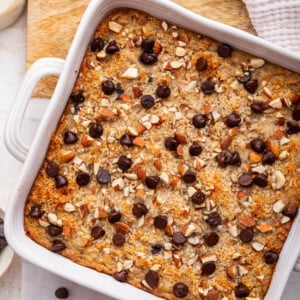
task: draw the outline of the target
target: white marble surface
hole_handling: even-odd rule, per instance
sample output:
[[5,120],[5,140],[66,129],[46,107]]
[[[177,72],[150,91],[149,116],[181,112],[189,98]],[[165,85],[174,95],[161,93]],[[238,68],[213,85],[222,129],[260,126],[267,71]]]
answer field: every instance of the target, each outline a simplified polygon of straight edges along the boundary
[[[26,15],[24,13],[20,20],[8,28],[0,31],[0,103],[0,163],[1,167],[0,176],[0,207],[5,210],[9,196],[13,189],[16,179],[21,168],[22,164],[13,158],[7,151],[3,142],[3,131],[5,122],[16,95],[25,71],[26,29]],[[110,299],[106,297],[81,287],[22,261],[19,257],[15,256],[12,264],[3,277],[0,278],[0,299],[11,300],[55,300],[54,291],[57,287],[64,286],[70,288],[70,295],[69,299],[75,300],[84,299],[91,300],[95,299],[100,300],[106,300]],[[300,300],[300,273],[292,272],[285,290],[282,300]],[[30,139],[35,125],[38,119],[35,115],[43,110],[42,103],[36,109],[32,104],[25,124],[25,131],[31,131],[26,133],[26,139]],[[131,299],[134,300],[143,300],[141,299]]]

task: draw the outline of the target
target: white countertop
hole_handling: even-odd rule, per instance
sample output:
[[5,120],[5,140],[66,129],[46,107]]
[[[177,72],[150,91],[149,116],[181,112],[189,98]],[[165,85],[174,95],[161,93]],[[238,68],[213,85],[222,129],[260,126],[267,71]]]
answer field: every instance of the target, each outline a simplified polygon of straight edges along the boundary
[[[23,77],[25,70],[26,30],[26,13],[24,13],[20,19],[14,24],[8,28],[0,31],[0,95],[1,99],[0,112],[0,163],[1,167],[0,178],[0,207],[4,210],[21,168],[22,164],[12,157],[6,149],[3,140],[3,131],[6,119],[10,110]],[[109,300],[109,298],[88,290],[31,265],[23,261],[16,255],[8,271],[0,279],[0,299],[11,300],[48,300],[55,299],[54,292],[56,288],[63,286],[68,287],[70,291],[70,295],[68,299],[76,300],[83,299],[91,300],[95,299],[102,300]],[[300,300],[300,273],[292,272],[285,290],[282,300]],[[26,131],[29,127],[31,132],[35,122],[32,116],[37,112],[33,110],[28,112],[28,118],[32,121],[33,125],[28,123]],[[33,134],[27,132],[27,140]],[[131,299],[134,300],[143,300],[141,299]],[[41,106],[38,110],[42,110]]]

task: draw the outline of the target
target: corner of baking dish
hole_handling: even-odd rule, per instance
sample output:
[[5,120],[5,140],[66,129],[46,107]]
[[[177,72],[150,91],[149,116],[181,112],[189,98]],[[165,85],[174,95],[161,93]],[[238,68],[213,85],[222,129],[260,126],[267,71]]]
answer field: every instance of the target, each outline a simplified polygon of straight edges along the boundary
[[[79,26],[67,57],[65,65],[58,82],[50,104],[41,122],[25,162],[15,189],[11,196],[7,210],[5,230],[8,241],[17,253],[27,260],[47,270],[69,279],[77,283],[114,297],[130,300],[134,299],[153,300],[158,298],[139,289],[116,281],[109,276],[79,265],[57,254],[52,253],[34,242],[25,235],[23,224],[23,211],[25,202],[46,153],[52,133],[55,129],[69,97],[78,74],[79,68],[87,47],[98,24],[111,10],[121,7],[127,7],[142,10],[159,18],[188,29],[201,32],[219,41],[226,42],[239,49],[264,58],[277,64],[298,72],[300,71],[300,56],[277,47],[270,43],[237,29],[204,18],[184,9],[170,1],[150,0],[146,1],[140,0],[92,0],[85,13]],[[284,247],[269,291],[265,298],[269,300],[279,299],[289,275],[298,256],[300,245],[294,242],[300,239],[300,215],[295,221]]]

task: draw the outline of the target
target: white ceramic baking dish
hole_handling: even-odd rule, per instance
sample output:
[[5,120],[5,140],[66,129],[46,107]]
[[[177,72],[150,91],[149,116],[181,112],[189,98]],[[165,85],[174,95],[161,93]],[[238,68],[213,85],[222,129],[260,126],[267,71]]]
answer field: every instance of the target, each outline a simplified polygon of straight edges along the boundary
[[[134,287],[118,282],[111,277],[74,263],[60,255],[55,254],[38,245],[25,235],[23,227],[23,212],[24,204],[36,176],[44,159],[49,143],[51,134],[55,129],[74,85],[82,59],[98,23],[113,9],[119,7],[130,7],[145,11],[159,18],[182,27],[207,35],[220,41],[230,44],[234,47],[264,58],[272,62],[300,73],[300,56],[240,30],[209,20],[182,8],[170,1],[150,0],[92,0],[85,13],[79,26],[66,60],[54,58],[45,58],[38,61],[28,70],[8,120],[4,135],[5,142],[8,149],[18,160],[25,161],[18,181],[10,199],[6,214],[5,231],[9,243],[17,253],[28,261],[75,282],[118,299],[131,300],[152,300],[158,298]],[[48,75],[57,75],[59,79],[51,101],[45,113],[30,148],[24,144],[20,135],[23,117],[33,90],[39,80]],[[300,215],[298,215],[293,225],[287,240],[281,253],[273,279],[265,300],[273,300],[280,299],[285,285],[296,261],[300,250]]]

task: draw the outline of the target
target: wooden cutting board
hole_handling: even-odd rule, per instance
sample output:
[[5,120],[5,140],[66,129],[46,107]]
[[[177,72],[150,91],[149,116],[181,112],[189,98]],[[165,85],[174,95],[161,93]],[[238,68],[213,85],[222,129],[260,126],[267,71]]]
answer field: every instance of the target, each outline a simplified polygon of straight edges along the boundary
[[[42,57],[54,57],[65,58],[82,15],[90,0],[28,0],[27,43],[27,67],[29,67],[33,62]],[[173,0],[178,4],[199,14],[208,18],[230,25],[255,34],[255,32],[252,26],[245,6],[241,0]],[[48,77],[40,82],[34,93],[34,97],[47,98],[51,96],[57,79]]]

